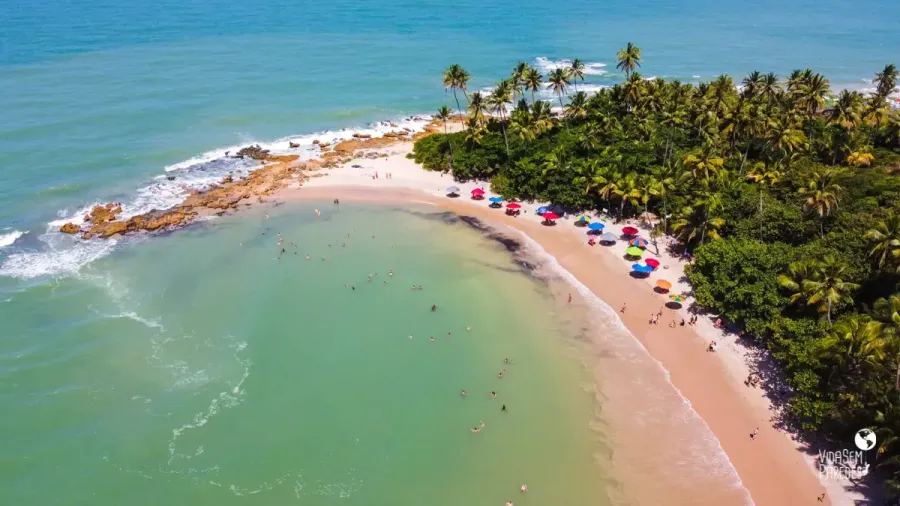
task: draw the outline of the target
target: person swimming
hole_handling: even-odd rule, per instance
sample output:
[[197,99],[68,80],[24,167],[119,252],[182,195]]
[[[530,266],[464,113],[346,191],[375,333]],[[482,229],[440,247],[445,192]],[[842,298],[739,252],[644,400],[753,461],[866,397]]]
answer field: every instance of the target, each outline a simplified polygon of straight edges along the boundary
[[464,397],[468,394],[467,393],[465,389],[462,389],[461,392],[461,396]]
[[501,412],[506,412],[507,410],[505,404],[503,404],[501,408]]
[[432,342],[436,341],[434,340],[436,339],[432,336],[428,339]]
[[433,312],[436,312],[437,308],[436,304],[435,306],[434,304],[431,308],[432,313]]
[[495,391],[492,391],[490,394],[490,398],[496,398],[497,395]]
[[468,331],[471,331],[472,330],[472,326],[470,325],[466,327],[467,332]]
[[504,377],[505,373],[506,373],[506,369],[503,369],[499,372],[498,377],[500,378]]

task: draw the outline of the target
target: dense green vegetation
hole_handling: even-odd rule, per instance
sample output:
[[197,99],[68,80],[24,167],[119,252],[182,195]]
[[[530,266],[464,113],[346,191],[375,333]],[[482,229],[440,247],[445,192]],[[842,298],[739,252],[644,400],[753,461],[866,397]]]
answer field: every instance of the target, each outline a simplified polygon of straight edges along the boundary
[[[721,314],[780,362],[792,390],[787,409],[795,424],[805,431],[846,443],[860,427],[878,429],[877,466],[895,479],[887,480],[889,491],[900,496],[900,283],[900,111],[889,109],[889,97],[897,83],[897,69],[891,64],[875,75],[876,92],[870,95],[844,90],[832,98],[828,79],[810,70],[796,70],[786,79],[756,71],[741,80],[739,89],[729,75],[696,86],[640,76],[641,50],[630,43],[616,57],[625,81],[591,96],[576,90],[584,69],[580,60],[545,77],[522,62],[489,93],[468,92],[469,74],[456,64],[444,73],[444,85],[453,92],[463,131],[421,138],[415,145],[415,159],[430,170],[451,170],[456,180],[490,179],[492,190],[507,198],[546,200],[573,210],[607,209],[615,219],[652,213],[658,216],[655,234],[672,234],[696,259],[688,269],[698,306]],[[565,114],[556,116],[551,103],[534,98],[546,82]],[[438,116],[444,123],[457,121],[446,107]]]

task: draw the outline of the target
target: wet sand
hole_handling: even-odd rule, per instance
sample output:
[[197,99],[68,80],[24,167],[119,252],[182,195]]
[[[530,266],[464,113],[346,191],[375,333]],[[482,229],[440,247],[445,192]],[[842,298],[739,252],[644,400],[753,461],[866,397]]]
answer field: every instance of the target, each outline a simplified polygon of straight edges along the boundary
[[[770,426],[771,413],[760,409],[759,403],[750,401],[745,387],[737,383],[716,355],[706,351],[706,343],[690,326],[670,328],[668,324],[672,318],[681,319],[666,308],[658,326],[648,325],[648,316],[659,311],[664,298],[653,291],[651,285],[629,277],[621,260],[597,248],[587,247],[579,237],[559,230],[572,223],[560,223],[554,227],[542,226],[532,214],[514,218],[483,205],[473,206],[467,201],[437,197],[418,191],[386,186],[379,189],[355,187],[346,183],[340,187],[328,187],[326,178],[320,178],[318,187],[293,189],[280,192],[277,198],[330,201],[336,198],[347,201],[379,202],[392,205],[430,204],[463,216],[472,216],[497,229],[522,232],[535,241],[565,269],[594,294],[616,310],[626,303],[627,311],[618,315],[627,328],[670,375],[671,381],[713,432],[757,505],[776,505],[831,504],[816,499],[824,490],[809,465],[787,436]],[[658,486],[655,491],[666,491],[666,497],[657,496],[653,490],[642,491],[637,484],[648,477],[623,477],[627,490],[626,495],[642,503],[664,500],[666,504],[741,504],[745,502],[739,490],[724,490],[703,482],[702,477],[693,476],[690,483],[676,483],[677,479],[669,473],[668,478],[674,487]],[[628,415],[610,413],[612,423],[628,428]],[[705,459],[706,455],[682,455],[685,461]],[[655,451],[653,441],[647,441],[644,449],[651,453]],[[760,433],[754,441],[749,434],[758,426]],[[596,351],[602,356],[604,350],[598,343]],[[624,466],[637,470],[641,465]],[[450,185],[450,178],[442,178]]]

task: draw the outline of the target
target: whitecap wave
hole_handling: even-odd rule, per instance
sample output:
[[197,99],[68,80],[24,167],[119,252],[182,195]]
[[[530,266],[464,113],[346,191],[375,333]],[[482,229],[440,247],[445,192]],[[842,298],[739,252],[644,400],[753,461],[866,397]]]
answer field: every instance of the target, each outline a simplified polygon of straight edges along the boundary
[[24,232],[17,230],[12,230],[14,231],[4,234],[0,234],[0,249],[11,245],[17,240],[28,232]]
[[[571,67],[572,60],[568,59],[552,60],[543,56],[535,58],[534,62],[536,67],[545,73],[558,69],[563,68],[563,69]],[[585,62],[585,67],[583,71],[585,75],[603,75],[608,72],[605,70],[606,64],[598,62]]]
[[[169,209],[180,204],[191,192],[206,190],[229,175],[235,179],[245,178],[261,165],[254,160],[229,157],[248,143],[209,151],[189,159],[164,167],[163,172],[155,177],[146,185],[135,190],[133,197],[120,203],[122,207],[121,220],[152,211]],[[85,217],[93,207],[104,202],[89,203],[71,212],[65,208],[56,213],[56,219],[47,223],[48,230],[38,238],[45,244],[42,250],[12,254],[0,264],[0,275],[25,279],[43,276],[68,275],[78,272],[82,267],[112,251],[116,241],[81,241],[58,231],[66,222],[83,226]],[[286,137],[270,142],[254,143],[276,155],[295,154],[306,160],[318,157],[321,153],[314,141],[333,143],[351,139],[357,133],[377,138],[394,131],[405,130],[415,133],[423,131],[432,119],[430,115],[416,115],[389,121],[380,121],[362,128],[347,128]],[[0,248],[12,243],[21,235],[13,237],[14,232],[0,236]]]

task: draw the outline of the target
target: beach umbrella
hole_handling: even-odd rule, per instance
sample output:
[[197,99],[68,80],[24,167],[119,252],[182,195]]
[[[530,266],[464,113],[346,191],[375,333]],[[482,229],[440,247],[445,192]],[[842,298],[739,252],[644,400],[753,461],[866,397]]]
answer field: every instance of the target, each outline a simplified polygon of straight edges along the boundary
[[633,246],[635,246],[641,248],[646,248],[648,244],[649,244],[647,240],[639,237],[637,237],[628,242]]
[[504,199],[501,197],[490,197],[488,200],[493,203],[499,203],[503,202]]
[[590,230],[599,231],[603,230],[606,226],[602,223],[596,222],[588,224],[588,227]]
[[543,217],[547,220],[555,220],[560,218],[557,214],[551,212],[547,212],[543,214]]
[[548,212],[548,208],[545,206],[541,206],[536,210],[536,214],[542,215],[543,214]]
[[617,241],[617,237],[613,234],[608,232],[603,234],[600,238],[601,242],[615,243]]
[[447,194],[448,193],[457,193],[461,190],[457,187],[455,186],[451,186],[446,189]]
[[656,281],[656,286],[663,290],[667,290],[671,289],[672,286],[670,282],[666,280],[660,280]]
[[660,262],[657,260],[652,258],[644,260],[646,261],[644,262],[655,269],[660,266]]
[[640,232],[635,228],[630,226],[622,228],[622,233],[625,235],[636,235]]
[[517,203],[513,202],[514,203],[508,203],[506,207],[510,209],[520,209],[521,207],[521,205]]
[[684,302],[685,298],[679,295],[675,294],[670,294],[669,297],[670,301],[680,304]]
[[479,188],[476,188],[471,191],[472,196],[473,195],[484,195],[485,191]]
[[652,267],[645,265],[637,263],[636,263],[632,265],[632,270],[637,273],[646,274],[652,271]]
[[590,217],[586,215],[581,215],[576,218],[577,222],[586,223],[587,223],[590,221]]
[[637,257],[641,257],[643,253],[643,250],[637,247],[633,246],[631,246],[625,252],[627,256]]

